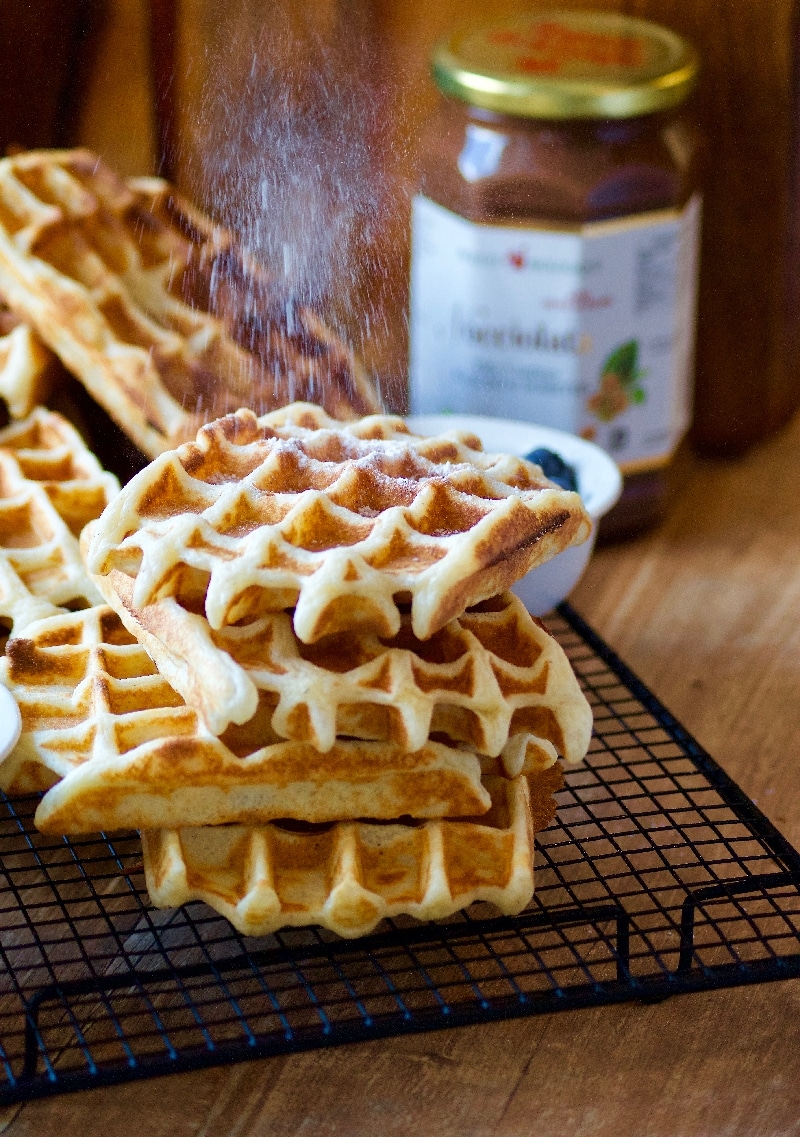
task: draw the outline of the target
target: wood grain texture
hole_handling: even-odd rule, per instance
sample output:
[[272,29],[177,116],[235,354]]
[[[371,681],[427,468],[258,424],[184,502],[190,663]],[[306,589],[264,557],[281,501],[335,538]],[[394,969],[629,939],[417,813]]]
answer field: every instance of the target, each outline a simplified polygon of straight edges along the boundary
[[776,1137],[800,1132],[800,988],[793,982],[685,997],[657,1005],[632,1004],[456,1030],[236,1066],[26,1104],[5,1131],[18,1137],[57,1132],[61,1135],[133,1137],[145,1130],[154,1137],[254,1137],[268,1133],[272,1137],[409,1137],[421,1134],[452,1137],[634,1137]]
[[800,540],[797,457],[800,447],[800,420],[735,463],[683,456],[683,481],[669,517],[660,528],[634,542],[601,550],[574,596],[577,605],[711,753],[721,761],[796,844],[800,843],[800,788],[794,783],[800,757],[800,571],[797,560]]
[[677,0],[631,0],[619,5],[632,14],[663,21],[696,43],[702,58],[702,75],[695,109],[706,140],[705,201],[698,331],[698,378],[696,390],[694,438],[703,451],[738,453],[785,421],[798,402],[798,360],[786,354],[788,323],[795,325],[798,313],[787,310],[787,276],[798,271],[787,260],[790,214],[797,204],[790,202],[792,22],[792,0],[772,0],[768,6],[756,0],[707,0],[689,5]]

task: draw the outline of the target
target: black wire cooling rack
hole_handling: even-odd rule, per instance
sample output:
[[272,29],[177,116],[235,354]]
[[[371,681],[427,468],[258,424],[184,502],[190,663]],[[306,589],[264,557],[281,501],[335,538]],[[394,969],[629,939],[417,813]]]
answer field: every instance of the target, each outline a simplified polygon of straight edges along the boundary
[[259,939],[245,939],[202,903],[165,913],[148,907],[137,835],[64,840],[44,837],[32,828],[36,799],[3,800],[0,843],[0,1100],[15,1100],[258,1056],[488,1020],[800,975],[800,857],[774,827],[575,612],[565,605],[551,622],[594,704],[595,736],[587,763],[568,773],[556,824],[539,836],[535,903],[517,918],[494,918],[487,906],[441,924],[391,922],[364,940],[343,941],[320,930],[292,930]]

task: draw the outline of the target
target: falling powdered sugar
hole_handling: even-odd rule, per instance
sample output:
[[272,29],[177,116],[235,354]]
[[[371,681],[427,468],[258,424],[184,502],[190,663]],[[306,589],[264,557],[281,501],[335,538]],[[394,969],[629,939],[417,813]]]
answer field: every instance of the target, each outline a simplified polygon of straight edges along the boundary
[[[407,203],[409,188],[398,174],[397,131],[386,131],[387,93],[379,78],[382,68],[361,7],[357,4],[339,16],[310,12],[306,17],[279,4],[270,6],[269,19],[247,10],[219,17],[207,46],[213,65],[184,159],[197,196],[278,280],[277,297],[254,295],[252,289],[234,298],[248,320],[279,319],[287,335],[303,334],[297,318],[298,310],[308,306],[362,353],[372,340],[386,333],[393,274],[384,262],[398,255],[385,235],[392,230],[391,220]],[[216,282],[217,286],[236,291],[237,281]]]

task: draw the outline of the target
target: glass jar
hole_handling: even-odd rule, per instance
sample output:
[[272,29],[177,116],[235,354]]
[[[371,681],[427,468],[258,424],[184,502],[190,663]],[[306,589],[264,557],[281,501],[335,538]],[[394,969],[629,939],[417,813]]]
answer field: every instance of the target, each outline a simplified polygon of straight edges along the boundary
[[410,406],[413,413],[462,412],[520,419],[575,432],[602,445],[618,462],[624,474],[624,494],[602,528],[605,533],[627,532],[657,520],[665,506],[668,467],[690,420],[699,225],[698,138],[680,110],[695,82],[698,64],[692,48],[673,32],[648,22],[605,13],[556,12],[536,15],[454,34],[433,52],[433,76],[443,96],[423,139],[420,189],[413,203],[410,328]]

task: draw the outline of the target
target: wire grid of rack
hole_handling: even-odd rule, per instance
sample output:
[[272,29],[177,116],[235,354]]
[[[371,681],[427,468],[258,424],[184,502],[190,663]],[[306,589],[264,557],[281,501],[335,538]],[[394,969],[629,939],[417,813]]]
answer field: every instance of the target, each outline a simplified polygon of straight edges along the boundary
[[138,837],[130,834],[67,840],[41,836],[31,826],[36,798],[3,800],[0,833],[0,1100],[15,1100],[230,1061],[460,1024],[800,975],[800,855],[572,609],[565,605],[549,624],[569,654],[594,709],[595,735],[587,762],[568,773],[556,823],[538,836],[536,895],[532,906],[516,918],[498,918],[484,905],[443,923],[387,922],[367,939],[346,942],[319,929],[290,930],[262,939],[245,939],[199,902],[174,911],[154,911],[147,903]]

